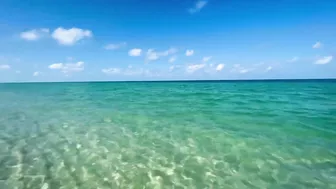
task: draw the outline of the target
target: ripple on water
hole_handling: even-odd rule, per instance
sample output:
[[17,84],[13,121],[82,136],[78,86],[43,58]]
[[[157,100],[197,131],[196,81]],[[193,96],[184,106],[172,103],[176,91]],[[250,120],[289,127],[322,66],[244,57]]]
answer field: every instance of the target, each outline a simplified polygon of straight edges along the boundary
[[29,84],[13,89],[0,88],[0,175],[0,188],[39,188],[46,189],[59,188],[63,189],[84,188],[223,188],[235,189],[258,188],[336,188],[336,140],[336,136],[332,126],[336,124],[336,120],[331,113],[335,111],[336,93],[330,93],[336,86],[312,83],[303,85],[259,83],[249,84],[196,83],[192,84],[167,83],[168,86],[136,84],[56,84],[44,85],[44,91],[35,86],[31,88]]

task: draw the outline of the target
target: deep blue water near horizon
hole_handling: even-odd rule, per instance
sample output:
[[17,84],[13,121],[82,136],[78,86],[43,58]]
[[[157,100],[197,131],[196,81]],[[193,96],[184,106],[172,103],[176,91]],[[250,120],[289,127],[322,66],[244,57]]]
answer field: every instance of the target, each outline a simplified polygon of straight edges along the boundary
[[336,80],[255,80],[253,81],[184,81],[134,82],[84,82],[62,83],[12,83],[0,84],[0,188],[70,188],[229,188],[284,188],[336,188]]
[[252,82],[332,82],[330,83],[336,82],[336,78],[320,78],[316,79],[240,79],[220,80],[126,80],[107,80],[87,81],[60,81],[40,82],[6,82],[0,83],[1,84],[22,84],[27,83],[25,84],[32,83],[176,83],[182,83],[180,82],[189,83],[202,83],[206,82],[215,83],[227,83]]

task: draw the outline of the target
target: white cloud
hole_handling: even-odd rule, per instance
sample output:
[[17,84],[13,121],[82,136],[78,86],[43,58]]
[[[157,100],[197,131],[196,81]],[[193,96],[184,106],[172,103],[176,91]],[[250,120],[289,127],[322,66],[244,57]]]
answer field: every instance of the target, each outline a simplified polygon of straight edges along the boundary
[[92,36],[92,32],[89,30],[85,30],[78,28],[65,29],[61,27],[60,27],[53,31],[52,36],[59,44],[64,45],[69,45],[67,46],[73,45],[77,42],[85,38],[93,37]]
[[183,67],[180,65],[173,65],[169,67],[169,72],[172,72],[181,68]]
[[159,59],[159,55],[153,50],[155,49],[149,49],[147,52],[146,59],[151,61]]
[[297,62],[299,59],[299,57],[294,57],[291,59],[287,61],[292,63],[293,62]]
[[116,50],[126,46],[128,44],[125,42],[121,42],[123,43],[113,44],[109,44],[104,47],[106,50]]
[[158,76],[158,74],[149,70],[148,70],[141,68],[134,68],[129,66],[129,67],[124,69],[116,68],[105,68],[101,70],[102,72],[103,73],[107,75],[116,75],[133,76],[137,75],[150,76]]
[[234,64],[230,72],[233,73],[238,73],[243,74],[251,72],[256,72],[263,73],[268,72],[274,69],[274,67],[272,66],[264,65],[266,64],[262,62],[260,63],[254,64],[248,67],[243,66],[239,64]]
[[223,64],[218,64],[216,68],[216,71],[222,71],[224,69],[225,65]]
[[60,70],[62,71],[60,72],[67,73],[76,72],[80,72],[84,70],[84,62],[80,61],[81,62],[73,63],[66,63],[68,64],[61,63],[57,63],[49,65],[49,69]]
[[162,56],[166,56],[176,53],[178,50],[175,48],[171,48],[161,53],[159,53],[161,57]]
[[157,60],[161,57],[167,56],[173,54],[175,54],[177,51],[177,49],[173,48],[171,48],[167,50],[162,52],[157,52],[153,49],[150,49],[147,51],[146,58],[147,61],[152,61]]
[[34,78],[35,77],[40,75],[42,73],[37,71],[33,73]]
[[333,56],[326,56],[324,57],[323,57],[319,59],[314,63],[316,64],[327,64],[331,62],[333,58]]
[[188,56],[192,56],[194,54],[194,50],[186,50],[186,51],[185,55]]
[[148,70],[144,70],[143,68],[138,69],[131,67],[133,68],[124,69],[126,70],[120,72],[124,75],[130,76],[139,75],[141,75],[149,72]]
[[174,70],[175,68],[174,64],[173,66],[170,66],[169,69],[170,72]]
[[232,69],[231,70],[232,73],[240,73],[242,74],[247,73],[253,70],[252,68],[250,69],[244,67],[239,64],[234,64]]
[[198,70],[202,69],[207,65],[205,64],[191,64],[193,65],[188,65],[186,69],[186,70],[188,73],[192,73]]
[[49,65],[49,68],[52,69],[62,69],[63,67],[63,63],[57,63]]
[[204,0],[198,0],[193,7],[188,10],[191,14],[199,12],[200,10],[206,6],[208,2]]
[[23,32],[20,35],[20,37],[25,40],[31,41],[35,41],[42,37],[43,36],[47,34],[49,34],[49,29],[45,28],[40,28],[42,29],[35,29]]
[[250,71],[247,69],[243,69],[238,71],[240,72],[238,73],[246,73]]
[[202,61],[205,62],[207,62],[212,59],[212,56],[207,56],[209,57],[203,57]]
[[121,69],[117,68],[104,68],[106,69],[102,69],[102,72],[106,74],[120,74],[121,73]]
[[0,70],[6,70],[11,68],[9,65],[5,64],[4,65],[0,65]]
[[168,61],[170,63],[172,63],[176,61],[177,57],[176,56],[172,56]]
[[311,47],[314,48],[320,48],[324,45],[320,42],[317,42]]
[[143,49],[133,48],[135,49],[131,49],[128,54],[130,55],[128,56],[141,56],[142,50]]

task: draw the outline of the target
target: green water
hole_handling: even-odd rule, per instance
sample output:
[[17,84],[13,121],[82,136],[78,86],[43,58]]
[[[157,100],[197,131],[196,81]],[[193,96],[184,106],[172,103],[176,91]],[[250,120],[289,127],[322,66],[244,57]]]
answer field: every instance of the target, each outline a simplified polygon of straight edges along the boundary
[[336,81],[303,81],[243,82],[138,82],[104,83],[46,83],[24,84],[0,84],[0,189],[53,189],[134,188],[138,189],[149,188],[242,189],[246,188],[299,189],[316,188],[321,189],[336,188]]

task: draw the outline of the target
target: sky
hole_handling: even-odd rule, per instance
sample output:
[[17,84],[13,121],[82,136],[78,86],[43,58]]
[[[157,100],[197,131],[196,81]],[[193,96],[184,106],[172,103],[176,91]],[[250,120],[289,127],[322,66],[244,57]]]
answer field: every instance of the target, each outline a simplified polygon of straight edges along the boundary
[[104,81],[137,80],[172,80],[279,79],[336,78],[336,0],[279,0],[275,1],[265,0],[144,0],[72,0],[46,1],[34,0],[30,1],[2,0],[0,4],[0,82]]

